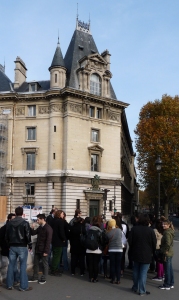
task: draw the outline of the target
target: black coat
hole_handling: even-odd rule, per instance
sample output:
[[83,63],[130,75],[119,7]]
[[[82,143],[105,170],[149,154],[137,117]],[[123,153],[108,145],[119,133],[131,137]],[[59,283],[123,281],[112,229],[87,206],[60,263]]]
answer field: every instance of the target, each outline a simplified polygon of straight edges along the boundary
[[63,247],[67,244],[65,244],[66,239],[65,232],[65,221],[63,219],[59,218],[54,218],[53,222],[52,223],[53,234],[52,237],[52,246],[55,247]]
[[86,250],[81,244],[80,237],[81,233],[85,235],[86,233],[85,225],[81,223],[77,222],[74,222],[73,226],[70,227],[70,253],[75,254],[85,254]]
[[4,226],[3,225],[0,229],[0,242],[1,252],[2,256],[6,256],[9,257],[9,247],[5,239],[6,229],[8,221],[7,222]]
[[156,237],[153,229],[147,226],[137,225],[139,226],[134,226],[131,230],[128,241],[129,243],[130,248],[130,252],[132,259],[134,262],[138,262],[146,264],[150,264],[151,262],[151,258],[156,248]]

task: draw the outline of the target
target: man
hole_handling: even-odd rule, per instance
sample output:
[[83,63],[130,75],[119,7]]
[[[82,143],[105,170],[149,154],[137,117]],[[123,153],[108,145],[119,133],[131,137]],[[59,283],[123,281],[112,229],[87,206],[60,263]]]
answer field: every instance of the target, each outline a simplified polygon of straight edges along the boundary
[[76,222],[77,218],[81,217],[82,213],[80,209],[76,209],[75,212],[74,218],[69,222],[69,225],[72,226],[74,225],[74,222]]
[[142,296],[146,294],[149,296],[150,292],[146,291],[146,287],[147,273],[151,261],[151,257],[154,252],[156,248],[156,237],[153,229],[149,227],[149,219],[147,215],[140,214],[138,222],[138,226],[134,226],[132,229],[128,239],[131,253],[133,262],[134,262],[133,271],[133,285],[132,290]]
[[[15,218],[15,214],[14,213],[10,213],[9,215],[8,213],[6,224],[0,228],[0,243],[1,251],[1,255],[6,257],[9,258],[9,247],[7,243],[5,238],[7,225],[11,220]],[[17,266],[17,262],[14,267],[14,286],[18,286],[19,284],[20,279],[19,278],[19,272]]]
[[51,210],[49,215],[48,215],[46,219],[46,223],[50,225],[52,228],[52,224],[54,219],[55,212],[59,210],[56,208],[52,208],[52,210]]
[[28,279],[26,271],[27,265],[27,261],[28,253],[27,244],[30,250],[31,249],[32,249],[31,237],[30,232],[30,228],[29,223],[22,218],[23,212],[23,208],[18,206],[15,210],[16,217],[7,224],[6,235],[6,240],[10,248],[9,253],[9,262],[7,276],[7,287],[8,291],[13,289],[14,275],[14,268],[17,262],[17,258],[19,258],[20,266],[20,283],[19,290],[22,291],[28,291],[32,290],[32,287],[28,287]]
[[[50,250],[50,246],[52,238],[52,234],[53,230],[52,230],[51,226],[46,223],[44,214],[38,214],[37,217],[37,222],[40,226],[35,230],[31,228],[31,235],[36,235],[37,233],[37,240],[35,250],[34,260],[33,275],[32,279],[28,281],[31,282],[37,282],[40,284],[45,284],[46,282],[47,277],[48,273],[48,257]],[[38,280],[39,265],[40,261],[41,260],[42,260],[43,268],[43,273],[40,280]]]

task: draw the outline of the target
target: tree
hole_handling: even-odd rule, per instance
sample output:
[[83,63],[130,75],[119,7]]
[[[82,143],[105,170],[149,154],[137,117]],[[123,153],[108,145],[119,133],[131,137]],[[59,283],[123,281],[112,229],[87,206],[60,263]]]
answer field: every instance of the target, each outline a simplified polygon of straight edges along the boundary
[[139,122],[136,127],[135,131],[136,137],[136,143],[138,168],[140,172],[139,180],[141,185],[146,188],[150,188],[157,192],[157,174],[155,166],[155,161],[158,155],[160,155],[163,162],[161,174],[161,199],[162,197],[165,205],[165,215],[168,216],[168,204],[174,197],[177,191],[177,186],[174,184],[179,177],[179,96],[172,97],[167,95],[163,95],[161,100],[156,100],[153,102],[149,102],[145,105],[142,108],[139,115]]

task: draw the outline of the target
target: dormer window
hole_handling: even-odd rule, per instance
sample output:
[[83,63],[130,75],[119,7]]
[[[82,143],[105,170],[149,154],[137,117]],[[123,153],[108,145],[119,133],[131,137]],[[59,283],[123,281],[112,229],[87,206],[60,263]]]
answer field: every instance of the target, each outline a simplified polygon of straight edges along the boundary
[[97,95],[101,95],[101,79],[99,75],[97,74],[92,74],[90,78],[90,93]]
[[39,83],[34,81],[32,82],[30,82],[28,83],[29,87],[29,92],[33,92],[38,91],[38,90],[40,87]]

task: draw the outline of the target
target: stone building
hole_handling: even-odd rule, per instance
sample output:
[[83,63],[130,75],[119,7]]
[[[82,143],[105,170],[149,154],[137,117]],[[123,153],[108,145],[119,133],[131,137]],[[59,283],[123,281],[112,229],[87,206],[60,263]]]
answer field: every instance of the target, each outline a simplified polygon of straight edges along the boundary
[[0,112],[2,116],[4,110],[9,110],[8,121],[8,144],[6,177],[7,213],[14,210],[14,208],[25,203],[43,207],[43,212],[48,213],[53,205],[65,211],[69,219],[73,216],[75,209],[80,208],[84,216],[106,213],[109,218],[111,210],[121,211],[126,215],[130,215],[137,200],[137,189],[136,174],[134,164],[134,154],[125,112],[128,104],[118,100],[111,84],[112,75],[110,61],[110,54],[108,50],[99,53],[90,30],[90,25],[77,20],[76,27],[64,59],[58,42],[52,62],[49,68],[49,80],[28,82],[27,77],[27,67],[21,58],[17,57],[15,61],[15,79],[13,84],[6,75],[4,66],[0,66]]

